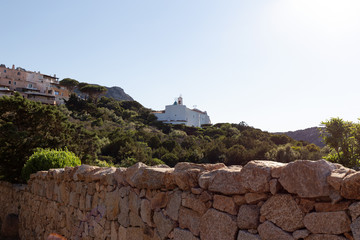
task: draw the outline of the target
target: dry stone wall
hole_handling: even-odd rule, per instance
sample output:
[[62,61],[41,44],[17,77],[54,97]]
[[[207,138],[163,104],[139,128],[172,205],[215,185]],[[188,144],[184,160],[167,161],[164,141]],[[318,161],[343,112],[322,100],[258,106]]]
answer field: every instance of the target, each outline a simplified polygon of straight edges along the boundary
[[295,239],[318,240],[326,239],[331,240],[360,239],[360,173],[337,164],[333,164],[324,160],[316,161],[306,161],[300,160],[288,164],[266,161],[252,161],[244,166],[235,166],[227,167],[222,164],[205,164],[179,163],[173,169],[165,166],[149,167],[141,163],[128,168],[102,168],[84,165],[77,167],[44,171],[33,174],[27,186],[20,187],[5,183],[0,183],[0,209],[2,222],[10,214],[18,214],[20,239],[45,239],[52,233],[60,234],[68,239],[149,240],[173,239],[178,240],[212,239],[217,240],[291,240]]

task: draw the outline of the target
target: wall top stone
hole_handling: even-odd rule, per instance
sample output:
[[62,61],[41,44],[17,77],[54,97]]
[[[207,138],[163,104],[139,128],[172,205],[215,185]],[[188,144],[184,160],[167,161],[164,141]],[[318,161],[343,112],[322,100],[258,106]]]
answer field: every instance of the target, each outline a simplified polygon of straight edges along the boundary
[[91,240],[104,239],[222,239],[346,239],[360,239],[360,203],[355,200],[360,199],[360,173],[337,164],[329,163],[324,160],[314,161],[299,160],[291,163],[281,163],[254,159],[244,166],[226,166],[222,164],[209,164],[179,163],[173,168],[164,165],[148,166],[142,163],[138,163],[128,168],[100,167],[86,165],[41,171],[32,175],[27,185],[15,185],[0,181],[0,217],[2,221],[11,213],[19,216],[19,233],[22,239],[34,239],[35,234],[43,239],[51,233],[57,233],[69,239],[87,239]]
[[337,164],[330,163],[324,160],[313,161],[303,160],[299,160],[289,163],[281,163],[270,161],[258,160],[248,162],[244,167],[240,166],[226,166],[222,163],[214,164],[199,164],[183,162],[178,164],[173,168],[164,165],[156,166],[148,166],[142,163],[138,163],[128,168],[104,168],[86,165],[74,167],[67,167],[64,169],[51,169],[48,171],[40,171],[32,175],[28,183],[38,180],[53,179],[57,181],[65,181],[98,182],[104,185],[108,185],[129,186],[141,189],[148,189],[152,190],[161,189],[171,190],[177,187],[183,190],[188,190],[196,188],[229,195],[243,194],[252,192],[255,193],[270,193],[270,189],[269,184],[272,179],[276,179],[286,192],[297,195],[302,198],[333,197],[352,199],[360,199],[360,192],[355,191],[353,187],[357,184],[360,173]]

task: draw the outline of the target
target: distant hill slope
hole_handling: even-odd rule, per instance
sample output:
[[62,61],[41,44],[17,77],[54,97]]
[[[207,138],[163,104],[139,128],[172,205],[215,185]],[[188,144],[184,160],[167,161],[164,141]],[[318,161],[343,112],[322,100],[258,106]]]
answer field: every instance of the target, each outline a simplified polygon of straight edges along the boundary
[[[103,96],[110,98],[112,98],[116,100],[123,101],[121,100],[130,101],[134,101],[134,100],[131,96],[126,93],[125,92],[121,87],[113,86],[115,87],[106,87],[107,89],[107,91],[105,95]],[[86,96],[77,89],[79,88],[75,88],[74,91],[76,94],[84,98]]]
[[301,130],[285,132],[282,133],[298,141],[302,140],[307,142],[312,143],[320,147],[326,146],[325,145],[322,141],[322,139],[320,135],[319,127],[311,127],[313,128],[309,128]]
[[116,87],[106,87],[108,90],[106,94],[105,93],[105,97],[112,98],[118,100],[134,101],[134,100],[130,95],[126,94],[122,88],[118,87],[114,86]]

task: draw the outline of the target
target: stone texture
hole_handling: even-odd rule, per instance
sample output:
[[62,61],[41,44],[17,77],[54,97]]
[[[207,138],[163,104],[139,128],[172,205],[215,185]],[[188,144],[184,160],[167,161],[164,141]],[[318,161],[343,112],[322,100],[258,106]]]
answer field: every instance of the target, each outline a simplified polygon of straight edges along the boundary
[[185,190],[189,190],[194,187],[198,187],[198,178],[200,174],[201,173],[207,171],[212,171],[218,169],[224,168],[226,166],[222,163],[214,164],[198,164],[183,162],[176,164],[173,175],[176,183],[178,185],[180,189]]
[[135,186],[135,184],[132,180],[132,178],[136,173],[139,169],[148,167],[147,165],[141,162],[139,162],[134,165],[126,169],[125,174],[124,172],[125,181],[131,186]]
[[347,232],[349,233],[344,233],[345,238],[348,240],[354,240],[354,238],[352,234],[353,233]]
[[241,174],[242,167],[237,167],[235,168],[224,168],[201,174],[199,178],[199,184],[203,189],[207,189],[210,191],[225,194],[225,195],[242,194],[246,193],[246,189],[244,187],[242,183]]
[[265,193],[246,193],[245,195],[245,199],[247,204],[255,204],[259,202],[267,199],[268,197],[269,196]]
[[119,199],[120,213],[118,216],[118,221],[122,226],[127,227],[128,227],[130,223],[129,214],[130,209],[129,206],[129,198],[128,196],[124,196],[124,197]]
[[313,233],[336,234],[341,234],[350,231],[350,225],[351,221],[347,215],[344,211],[341,211],[337,212],[321,212],[319,213],[315,212],[307,214],[304,218],[304,223],[305,227]]
[[99,181],[103,184],[110,185],[117,185],[117,183],[114,176],[117,169],[114,167],[110,167],[108,168],[100,168],[96,169],[92,172],[88,174],[87,173],[86,179],[87,177],[88,181]]
[[130,226],[143,228],[144,226],[145,228],[145,224],[142,219],[139,213],[135,213],[134,211],[130,210],[129,214],[129,218]]
[[257,229],[257,228],[259,224],[259,220],[260,210],[258,206],[254,205],[244,205],[240,206],[237,218],[237,224],[240,229]]
[[302,230],[298,230],[294,231],[292,235],[295,240],[302,239],[303,239],[310,235],[310,231],[309,231],[306,229],[300,229]]
[[337,203],[343,199],[339,191],[336,191],[333,189],[330,190],[330,194],[329,196],[333,204]]
[[85,179],[87,175],[95,170],[99,170],[101,168],[94,166],[92,166],[84,164],[80,166],[76,169],[76,170],[73,176],[73,179],[76,181],[85,181]]
[[213,202],[213,206],[214,208],[224,212],[226,212],[233,215],[237,215],[238,211],[238,208],[232,198],[230,197],[225,196],[221,195],[214,195]]
[[115,220],[118,218],[119,210],[119,201],[120,199],[118,190],[115,190],[115,191],[107,193],[107,197],[105,198],[106,216],[108,220]]
[[282,187],[278,180],[276,179],[271,179],[269,183],[270,187],[270,190],[271,194],[275,195],[276,194],[282,189]]
[[238,232],[237,239],[238,240],[261,240],[259,235],[255,234],[252,234],[246,231],[239,230],[241,231]]
[[262,216],[266,216],[264,217],[274,223],[281,228],[286,231],[292,232],[296,230],[304,227],[303,222],[304,213],[301,210],[291,195],[287,194],[281,194],[279,195],[275,195],[271,197],[265,202],[261,208],[260,212]]
[[167,214],[172,220],[177,221],[178,219],[179,210],[181,205],[182,199],[182,192],[180,191],[175,191],[169,194],[169,200],[166,208],[166,212]]
[[234,197],[233,195],[233,199],[235,203],[235,204],[240,205],[246,204],[246,200],[244,195],[235,195]]
[[145,240],[144,238],[144,234],[142,229],[137,227],[122,228],[120,227],[122,229],[119,229],[119,238],[117,239],[134,240]]
[[241,177],[242,183],[246,190],[253,192],[261,193],[270,191],[269,181],[271,180],[271,171],[276,168],[283,167],[283,164],[281,163],[269,161],[265,161],[255,160],[256,161],[251,161],[246,164],[243,168],[241,172]]
[[197,212],[201,214],[201,215],[205,213],[206,212],[208,208],[205,204],[205,203],[200,200],[199,199],[198,195],[196,195],[186,192],[185,191],[182,195],[182,206],[192,209]]
[[360,240],[360,218],[358,218],[354,220],[353,221],[350,226],[354,239],[358,240],[359,238]]
[[[137,182],[135,176],[145,169],[154,168],[139,164],[131,169],[102,168],[89,166],[43,171],[33,174],[27,186],[14,185],[0,181],[0,225],[4,226],[6,217],[10,212],[19,216],[19,239],[46,239],[49,234],[55,232],[69,239],[82,239],[87,240],[104,239],[108,240],[131,239],[157,240],[164,239],[240,239],[261,239],[260,235],[268,239],[360,239],[360,203],[345,198],[339,194],[344,186],[343,193],[353,191],[351,196],[356,198],[356,189],[346,189],[347,184],[356,188],[356,183],[350,183],[346,181],[357,181],[353,170],[349,170],[337,164],[332,165],[336,168],[325,178],[330,188],[328,195],[312,198],[305,198],[284,193],[285,189],[273,190],[280,187],[280,179],[289,164],[283,164],[270,170],[269,192],[255,192],[266,187],[262,177],[268,176],[269,170],[256,161],[250,169],[258,174],[251,175],[258,183],[249,187],[249,184],[242,181],[243,168],[238,166],[180,164],[177,171],[183,173],[179,179],[184,182],[186,191],[176,189],[175,172],[163,165],[156,168],[167,169],[161,189],[155,189],[132,187],[126,178],[126,172],[130,182]],[[301,228],[290,233],[285,230],[283,221],[287,221],[289,205],[298,207],[306,216],[304,220],[308,229]],[[276,204],[270,204],[273,197],[287,195],[292,199],[279,200],[282,210],[277,209]],[[258,216],[261,208],[268,209],[269,213]],[[228,177],[235,175],[240,182],[231,182]],[[222,178],[231,186],[224,186],[222,182],[215,182]],[[298,209],[291,212],[296,219]],[[224,194],[220,192],[235,192],[237,194]],[[282,221],[277,220],[278,215],[282,215]],[[153,199],[154,209],[150,207]],[[217,191],[210,190],[210,185]],[[353,219],[352,224],[347,214]]]
[[130,191],[129,196],[129,209],[135,213],[135,214],[139,214],[139,212],[141,204],[141,200],[138,195],[135,191]]
[[276,179],[280,178],[281,174],[282,171],[287,164],[288,163],[281,163],[277,162],[276,167],[272,168],[271,171],[271,177],[275,179]]
[[298,194],[300,197],[307,198],[312,198],[325,196],[329,196],[330,192],[330,186],[327,181],[327,176],[330,175],[331,171],[335,169],[334,165],[324,160],[313,161],[297,160],[299,161],[292,162],[286,165],[282,171],[279,181],[284,188],[286,190],[290,193]]
[[195,237],[191,232],[180,228],[175,228],[174,231],[174,240],[197,240],[200,238]]
[[218,169],[225,168],[226,166],[226,165],[222,163],[210,164],[198,164],[187,162],[180,162],[176,164],[174,169],[175,169],[176,172],[185,171],[194,169],[198,169],[200,172],[217,170]]
[[349,210],[351,217],[353,221],[360,216],[360,202],[355,202],[349,206]]
[[237,226],[234,218],[227,214],[213,209],[209,209],[202,217],[200,223],[200,235],[201,239],[212,240],[224,240],[235,239],[236,234],[237,230]]
[[314,209],[315,205],[315,201],[307,199],[300,199],[299,204],[300,209],[305,213],[308,213]]
[[157,230],[159,235],[161,239],[165,239],[173,229],[175,226],[174,222],[169,218],[165,216],[162,212],[155,212],[153,218],[154,222],[157,227]]
[[181,190],[185,190],[186,191],[198,186],[198,175],[201,173],[199,169],[190,169],[186,171],[177,171],[173,173],[175,183]]
[[346,176],[341,183],[341,196],[348,199],[355,199],[360,200],[360,172],[355,172],[357,173],[353,173]]
[[127,181],[131,186],[136,187],[140,189],[142,188],[151,189],[160,189],[165,187],[165,175],[174,171],[174,169],[170,168],[149,167],[144,164],[138,164],[128,168],[128,169],[125,174],[125,177]]
[[150,226],[154,226],[154,224],[152,220],[152,211],[150,201],[146,199],[142,199],[141,201],[141,205],[140,214],[142,220]]
[[316,212],[330,212],[343,211],[347,210],[351,202],[347,201],[345,201],[343,202],[334,204],[327,202],[315,203],[315,208]]
[[348,174],[356,172],[354,170],[347,168],[341,166],[341,167],[334,169],[328,177],[327,175],[327,181],[335,190],[340,191],[342,181]]
[[110,240],[117,240],[118,238],[118,230],[117,232],[119,225],[117,222],[113,221],[111,223],[111,228],[110,232],[111,232]]
[[200,226],[200,222],[201,216],[199,213],[187,208],[181,207],[179,213],[179,224],[180,228],[186,229],[185,228],[190,230],[192,234],[196,235],[194,236],[199,236]]
[[153,198],[151,198],[151,208],[154,209],[158,209],[166,207],[168,200],[167,194],[164,192],[159,192],[155,194]]
[[272,223],[268,221],[265,222],[259,225],[258,230],[260,236],[262,240],[293,240],[294,238],[288,233],[284,231],[280,228],[276,226]]
[[127,184],[125,179],[126,177],[125,172],[126,174],[126,168],[124,168],[120,167],[122,168],[117,168],[114,174],[114,178],[117,183],[118,186],[122,186]]
[[213,198],[212,194],[207,191],[203,191],[200,195],[198,199],[203,202],[207,202],[213,199]]
[[195,188],[191,188],[191,192],[194,194],[199,195],[203,192],[203,189],[198,187],[193,187]]
[[304,239],[307,240],[347,240],[347,239],[341,236],[325,234],[312,234],[306,238]]

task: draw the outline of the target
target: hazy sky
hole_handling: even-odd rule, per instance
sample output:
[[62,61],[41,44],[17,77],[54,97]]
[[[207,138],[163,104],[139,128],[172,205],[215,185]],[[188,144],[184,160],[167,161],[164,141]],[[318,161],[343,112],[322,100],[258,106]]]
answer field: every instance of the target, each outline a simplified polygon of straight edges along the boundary
[[0,64],[20,66],[28,70],[57,75],[60,79],[70,77],[85,82],[121,87],[136,100],[146,107],[160,111],[182,93],[185,105],[207,111],[213,123],[222,122],[238,123],[244,121],[254,127],[269,131],[284,131],[301,129],[319,125],[321,121],[334,117],[341,117],[355,122],[360,115],[360,1],[304,0],[235,1],[191,0],[122,0],[104,1],[80,0],[73,1],[1,0]]

